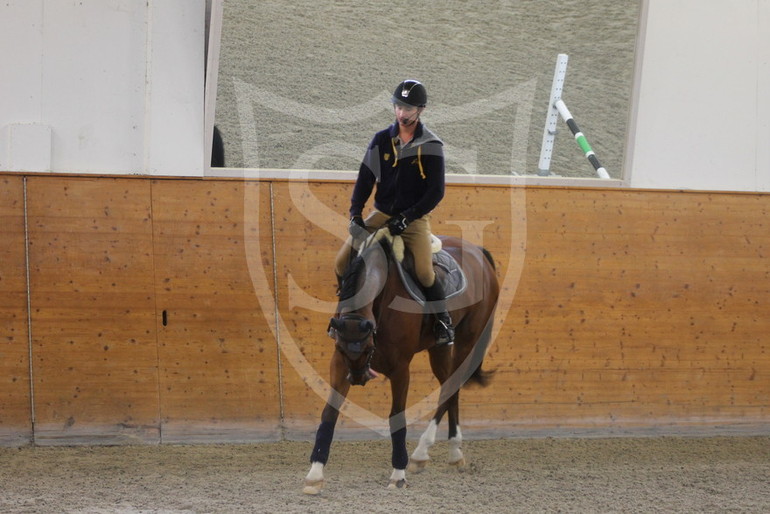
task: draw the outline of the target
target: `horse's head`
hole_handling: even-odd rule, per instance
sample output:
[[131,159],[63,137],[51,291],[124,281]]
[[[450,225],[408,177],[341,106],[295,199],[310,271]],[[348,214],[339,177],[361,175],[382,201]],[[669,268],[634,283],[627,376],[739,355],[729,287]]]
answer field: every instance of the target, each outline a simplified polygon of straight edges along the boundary
[[365,385],[367,381],[378,376],[370,369],[370,363],[375,350],[375,343],[376,329],[373,321],[359,314],[351,313],[345,313],[331,319],[329,325],[329,335],[335,339],[335,347],[343,356],[348,366],[349,372],[347,378],[353,385]]

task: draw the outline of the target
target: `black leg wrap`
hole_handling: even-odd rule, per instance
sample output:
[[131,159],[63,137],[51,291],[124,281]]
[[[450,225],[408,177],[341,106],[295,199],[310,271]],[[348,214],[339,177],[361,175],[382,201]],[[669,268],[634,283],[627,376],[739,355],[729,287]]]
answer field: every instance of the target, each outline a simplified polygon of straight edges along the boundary
[[319,462],[326,465],[329,455],[330,448],[334,433],[335,423],[330,421],[322,421],[317,430],[315,444],[310,459],[311,463],[315,462]]
[[392,445],[392,465],[394,469],[400,469],[398,470],[406,469],[409,460],[406,445],[406,438],[407,430],[405,426],[391,433]]

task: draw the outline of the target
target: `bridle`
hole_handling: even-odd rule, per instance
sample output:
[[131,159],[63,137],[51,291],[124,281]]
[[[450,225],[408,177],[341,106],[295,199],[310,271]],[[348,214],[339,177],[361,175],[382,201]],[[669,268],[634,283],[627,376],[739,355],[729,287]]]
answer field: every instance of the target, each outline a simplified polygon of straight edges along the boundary
[[[370,379],[376,376],[370,369],[370,365],[376,346],[376,328],[374,322],[357,313],[345,313],[333,318],[329,321],[328,332],[329,336],[335,339],[335,349],[347,357],[348,365],[348,374],[347,379],[353,384],[363,385]],[[353,367],[352,363],[360,359],[362,355],[366,356],[361,367]],[[371,335],[372,344],[367,343]]]

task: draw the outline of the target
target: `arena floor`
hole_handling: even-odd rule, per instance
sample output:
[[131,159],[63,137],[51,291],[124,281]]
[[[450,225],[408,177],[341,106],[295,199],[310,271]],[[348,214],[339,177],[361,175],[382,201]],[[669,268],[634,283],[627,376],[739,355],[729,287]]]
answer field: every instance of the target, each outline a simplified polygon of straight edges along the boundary
[[69,513],[294,512],[469,512],[767,512],[770,508],[770,436],[692,438],[670,437],[593,439],[545,438],[465,441],[464,448],[469,463],[462,474],[445,464],[446,442],[434,446],[432,465],[423,473],[410,476],[407,490],[387,490],[390,450],[388,441],[335,442],[326,472],[326,487],[318,497],[301,493],[311,447],[310,441],[247,445],[0,448],[0,511],[7,513]]
[[[429,2],[373,2],[298,0],[289,4],[280,0],[227,0],[224,10],[215,121],[223,133],[227,167],[356,170],[373,134],[393,121],[389,98],[396,85],[406,78],[417,78],[426,84],[430,102],[421,119],[444,140],[449,174],[531,175],[536,174],[557,54],[568,54],[569,62],[563,99],[612,178],[621,178],[631,100],[640,0],[493,0]],[[552,174],[573,177],[596,177],[565,124],[560,121],[551,163]]]

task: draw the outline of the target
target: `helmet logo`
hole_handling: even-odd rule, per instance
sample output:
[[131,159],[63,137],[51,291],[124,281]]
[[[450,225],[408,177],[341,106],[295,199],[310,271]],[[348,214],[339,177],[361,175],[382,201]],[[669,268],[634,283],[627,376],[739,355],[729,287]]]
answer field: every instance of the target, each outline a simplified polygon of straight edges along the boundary
[[411,91],[405,88],[401,90],[401,96],[404,98],[408,98],[410,92]]

